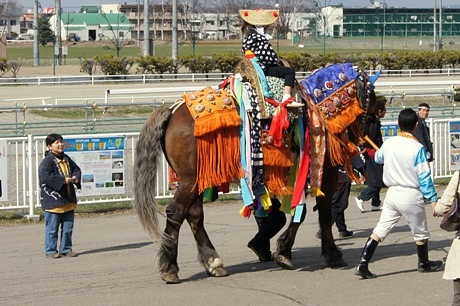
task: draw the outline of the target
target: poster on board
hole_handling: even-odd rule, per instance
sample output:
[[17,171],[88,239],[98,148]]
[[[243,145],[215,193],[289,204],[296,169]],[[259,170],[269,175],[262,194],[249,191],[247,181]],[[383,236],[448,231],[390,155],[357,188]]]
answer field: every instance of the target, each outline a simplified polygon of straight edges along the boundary
[[81,190],[80,196],[106,195],[109,194],[123,194],[125,191],[124,183],[125,175],[124,167],[125,161],[125,138],[122,135],[113,137],[99,137],[65,138],[66,147],[65,152],[78,164],[82,171]]
[[383,140],[384,141],[388,138],[397,135],[399,128],[397,124],[382,123],[381,130],[381,132]]
[[7,151],[8,145],[6,140],[1,140],[0,143],[0,201],[8,201],[8,175],[7,171],[8,167],[7,162],[8,158],[7,157]]
[[453,121],[449,122],[449,129],[450,149],[450,170],[453,171],[460,170],[460,121]]

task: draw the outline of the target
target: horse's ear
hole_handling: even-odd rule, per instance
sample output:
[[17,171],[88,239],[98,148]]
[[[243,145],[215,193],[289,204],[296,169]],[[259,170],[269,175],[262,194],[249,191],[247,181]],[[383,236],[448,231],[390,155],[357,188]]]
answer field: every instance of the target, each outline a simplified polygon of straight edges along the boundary
[[381,72],[381,70],[380,70],[372,76],[369,77],[369,80],[373,88],[374,84],[380,76]]

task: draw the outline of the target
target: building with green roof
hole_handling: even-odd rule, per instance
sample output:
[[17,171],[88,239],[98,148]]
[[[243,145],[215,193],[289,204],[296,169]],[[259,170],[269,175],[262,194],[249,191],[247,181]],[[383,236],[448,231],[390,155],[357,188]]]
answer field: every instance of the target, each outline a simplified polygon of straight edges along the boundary
[[[81,41],[110,40],[118,39],[127,40],[131,40],[131,25],[129,19],[124,14],[118,13],[106,13],[102,12],[94,13],[71,13],[62,13],[60,25],[61,29],[61,40],[65,40],[72,33],[80,38]],[[56,15],[53,15],[50,19],[51,29],[57,34]]]

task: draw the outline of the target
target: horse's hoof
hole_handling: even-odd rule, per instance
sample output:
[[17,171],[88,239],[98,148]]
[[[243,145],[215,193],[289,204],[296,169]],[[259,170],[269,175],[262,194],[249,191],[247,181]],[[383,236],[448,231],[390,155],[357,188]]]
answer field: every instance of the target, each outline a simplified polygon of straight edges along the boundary
[[229,275],[227,271],[222,267],[217,267],[212,270],[212,272],[208,271],[207,270],[207,274],[210,276],[219,277],[225,277]]
[[178,274],[174,274],[162,273],[161,276],[162,280],[166,282],[166,284],[177,284],[181,283],[181,281],[177,275]]
[[275,254],[274,259],[276,264],[277,264],[281,267],[288,270],[294,270],[294,267],[292,263],[288,258],[284,256],[279,254]]
[[347,263],[343,260],[339,260],[334,262],[329,263],[329,267],[334,269],[335,268],[342,268],[347,266]]

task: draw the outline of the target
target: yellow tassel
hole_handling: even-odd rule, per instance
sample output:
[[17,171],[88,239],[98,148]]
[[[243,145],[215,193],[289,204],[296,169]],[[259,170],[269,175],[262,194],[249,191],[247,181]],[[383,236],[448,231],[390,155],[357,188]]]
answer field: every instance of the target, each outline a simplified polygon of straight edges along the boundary
[[318,188],[311,188],[310,194],[314,197],[322,197],[326,195]]
[[263,195],[259,196],[259,200],[261,205],[264,210],[268,210],[270,209],[272,205],[269,192],[266,190],[267,192]]

